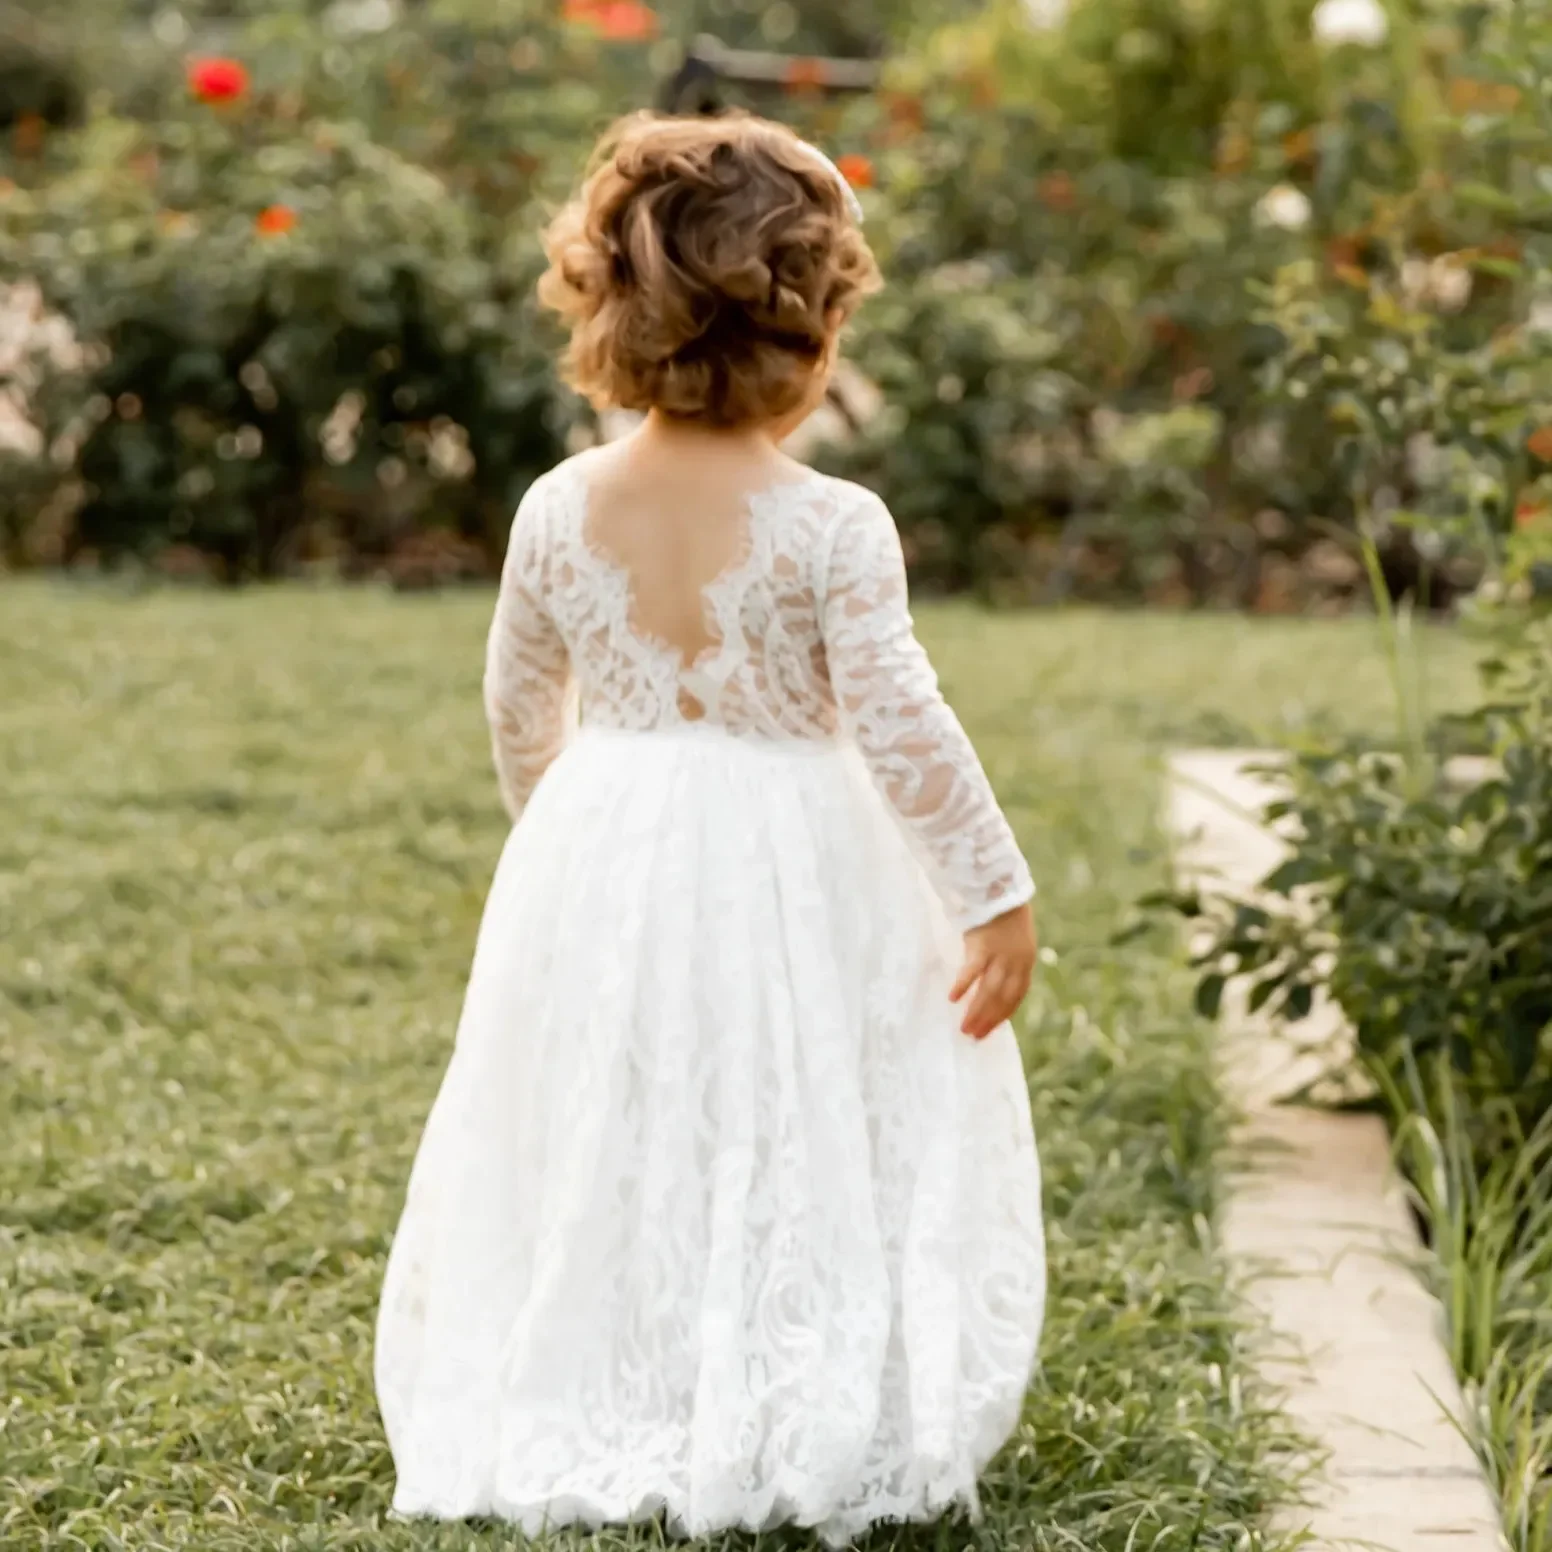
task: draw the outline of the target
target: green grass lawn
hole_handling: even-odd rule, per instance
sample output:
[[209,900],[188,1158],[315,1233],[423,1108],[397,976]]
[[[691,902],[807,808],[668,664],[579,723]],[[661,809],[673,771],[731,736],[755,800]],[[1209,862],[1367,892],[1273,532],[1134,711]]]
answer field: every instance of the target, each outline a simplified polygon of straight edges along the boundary
[[[430,1530],[387,1521],[392,1471],[371,1395],[370,1340],[381,1269],[419,1131],[447,1056],[484,892],[503,833],[477,695],[488,594],[407,599],[340,590],[125,596],[33,583],[0,586],[0,1440],[0,1546],[7,1552],[176,1548],[231,1552],[511,1548],[518,1540],[502,1528]],[[958,608],[924,611],[923,633],[1015,819],[1041,886],[1044,936],[1054,952],[1023,1029],[1048,1181],[1052,1291],[1043,1376],[1020,1434],[991,1475],[983,1526],[879,1533],[873,1546],[1110,1552],[1269,1548],[1257,1527],[1275,1477],[1276,1425],[1262,1413],[1213,1243],[1214,1182],[1225,1127],[1211,1079],[1209,1033],[1187,1015],[1182,974],[1157,945],[1106,946],[1130,899],[1163,878],[1157,758],[1165,748],[1344,725],[1383,736],[1391,714],[1384,660],[1372,625],[1074,614],[992,618]],[[1468,649],[1442,632],[1424,641],[1445,704],[1470,688]],[[660,1544],[643,1531],[556,1541],[610,1548]]]

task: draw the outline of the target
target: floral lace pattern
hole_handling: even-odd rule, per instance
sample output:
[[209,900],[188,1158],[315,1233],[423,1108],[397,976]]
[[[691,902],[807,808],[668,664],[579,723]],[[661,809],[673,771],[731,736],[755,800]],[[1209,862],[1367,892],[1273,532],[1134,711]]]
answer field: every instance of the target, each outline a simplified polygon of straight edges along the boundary
[[977,1478],[1017,1424],[1041,1329],[1044,1289],[1038,1162],[1017,1041],[1006,1027],[981,1044],[961,1037],[946,993],[958,944],[929,881],[854,750],[836,741],[733,737],[717,726],[643,733],[583,727],[511,833],[492,887],[451,1065],[427,1126],[388,1266],[378,1327],[376,1388],[397,1471],[395,1510],[443,1520],[493,1515],[529,1531],[663,1515],[674,1529],[699,1537],[796,1521],[838,1546],[879,1521],[919,1520],[977,1500]]
[[779,484],[749,500],[746,541],[738,561],[705,589],[705,606],[716,643],[687,666],[678,651],[638,627],[631,575],[589,540],[586,456],[561,466],[532,486],[515,519],[487,653],[485,695],[502,795],[514,820],[579,724],[640,731],[706,721],[742,738],[832,740],[842,733],[858,746],[881,793],[905,826],[956,925],[967,930],[1027,900],[1035,892],[1029,873],[972,747],[941,693],[930,662],[914,636],[899,538],[885,505],[861,487],[817,475]]

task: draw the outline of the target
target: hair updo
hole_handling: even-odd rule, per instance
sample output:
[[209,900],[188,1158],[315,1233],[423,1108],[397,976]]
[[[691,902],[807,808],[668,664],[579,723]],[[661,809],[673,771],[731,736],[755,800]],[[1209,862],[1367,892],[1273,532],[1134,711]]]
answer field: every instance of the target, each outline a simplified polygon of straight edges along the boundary
[[560,315],[572,333],[565,361],[567,379],[597,406],[647,410],[729,426],[779,419],[802,406],[832,338],[835,313],[846,319],[880,282],[874,258],[848,207],[848,191],[801,140],[785,127],[746,115],[711,118],[662,118],[644,113],[622,121],[600,144],[581,194],[558,215],[544,237],[549,266],[539,285],[540,300]]

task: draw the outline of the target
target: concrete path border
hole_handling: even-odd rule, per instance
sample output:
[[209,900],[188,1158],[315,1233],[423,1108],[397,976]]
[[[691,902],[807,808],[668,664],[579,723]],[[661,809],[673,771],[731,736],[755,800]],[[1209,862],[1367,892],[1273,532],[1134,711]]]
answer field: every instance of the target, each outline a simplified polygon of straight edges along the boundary
[[[1403,1190],[1392,1168],[1388,1133],[1380,1118],[1280,1106],[1275,1102],[1315,1076],[1309,1063],[1267,1027],[1226,1005],[1222,1069],[1226,1092],[1243,1114],[1239,1158],[1220,1226],[1221,1243],[1275,1339],[1262,1370],[1293,1422],[1321,1455],[1306,1507],[1281,1510],[1275,1529],[1288,1535],[1304,1531],[1317,1552],[1373,1547],[1399,1552],[1499,1552],[1505,1545],[1496,1505],[1473,1452],[1451,1418],[1464,1416],[1464,1401],[1441,1339],[1441,1312],[1407,1262],[1423,1253]],[[1247,889],[1274,867],[1282,846],[1257,818],[1272,789],[1247,768],[1276,757],[1244,751],[1180,753],[1170,761],[1167,820],[1176,844],[1179,879],[1204,888]],[[1341,1016],[1329,1007],[1316,1009],[1316,1034],[1341,1040]]]

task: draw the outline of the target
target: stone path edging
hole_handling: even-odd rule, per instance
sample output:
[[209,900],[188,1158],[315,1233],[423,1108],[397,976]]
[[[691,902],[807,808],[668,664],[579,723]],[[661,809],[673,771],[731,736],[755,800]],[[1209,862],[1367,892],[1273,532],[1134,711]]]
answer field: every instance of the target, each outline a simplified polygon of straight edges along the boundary
[[[1499,1512],[1471,1449],[1453,1422],[1465,1406],[1440,1335],[1440,1310],[1407,1262],[1422,1253],[1403,1190],[1392,1168],[1389,1137],[1380,1118],[1276,1105],[1313,1075],[1309,1064],[1260,1022],[1229,1009],[1224,1022],[1223,1077],[1227,1093],[1243,1115],[1240,1157],[1220,1225],[1220,1241],[1274,1338],[1262,1370],[1293,1422],[1324,1458],[1311,1480],[1308,1505],[1280,1510],[1275,1528],[1284,1535],[1304,1531],[1314,1552],[1376,1547],[1401,1552],[1502,1552]],[[1215,751],[1182,753],[1170,761],[1167,817],[1182,882],[1247,889],[1275,865],[1281,844],[1256,818],[1271,789],[1246,769],[1275,756]],[[1340,1015],[1321,1007],[1324,1033],[1341,1038]]]

